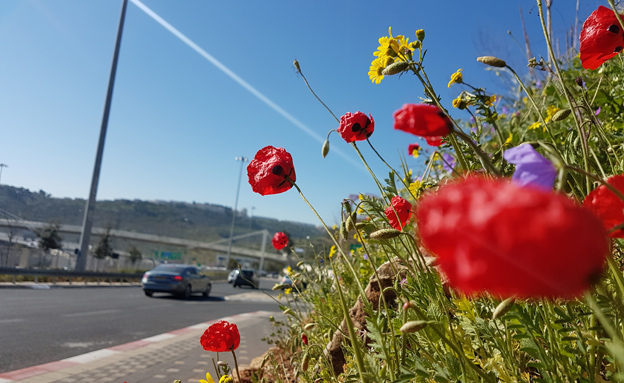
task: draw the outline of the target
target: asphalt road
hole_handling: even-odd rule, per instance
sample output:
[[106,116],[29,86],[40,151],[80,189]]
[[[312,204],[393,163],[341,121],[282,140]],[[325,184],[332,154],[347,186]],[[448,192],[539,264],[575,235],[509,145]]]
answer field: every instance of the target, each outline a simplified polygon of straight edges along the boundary
[[[278,304],[259,300],[247,301],[225,300],[226,296],[257,291],[247,288],[234,288],[225,282],[213,283],[211,296],[207,298],[197,295],[188,300],[179,299],[163,294],[156,294],[151,298],[146,297],[140,287],[103,287],[26,289],[0,288],[0,373],[50,362],[176,330],[185,327],[231,315],[262,310],[278,311]],[[270,290],[276,280],[262,279],[260,283],[261,289],[274,296],[278,294]]]

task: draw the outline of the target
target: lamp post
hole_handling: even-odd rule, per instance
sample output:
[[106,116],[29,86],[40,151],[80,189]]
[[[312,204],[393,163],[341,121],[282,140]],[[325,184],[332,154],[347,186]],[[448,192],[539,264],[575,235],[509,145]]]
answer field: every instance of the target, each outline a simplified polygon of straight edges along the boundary
[[86,203],[85,210],[80,238],[80,249],[76,261],[75,269],[78,271],[84,271],[86,267],[87,256],[93,221],[93,214],[96,200],[96,196],[99,180],[102,159],[113,93],[118,60],[127,5],[127,0],[123,0],[121,12],[118,27],[115,45],[109,78],[100,132],[90,190],[89,197]]
[[1,177],[3,168],[7,167],[9,166],[3,163],[0,163],[0,180],[1,182]]
[[233,213],[228,246],[228,250],[226,258],[226,268],[228,268],[231,255],[232,244],[234,228],[235,224],[238,201],[242,174],[244,164],[248,159],[242,156],[238,156],[240,157],[235,157],[235,160],[241,162],[237,189],[234,208],[232,213]]

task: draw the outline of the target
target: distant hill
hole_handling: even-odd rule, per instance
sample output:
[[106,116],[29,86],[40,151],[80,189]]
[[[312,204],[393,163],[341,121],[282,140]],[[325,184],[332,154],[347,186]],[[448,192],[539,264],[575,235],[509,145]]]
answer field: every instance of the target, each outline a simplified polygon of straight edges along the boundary
[[[94,227],[108,228],[203,241],[213,241],[229,237],[233,208],[213,204],[164,201],[122,200],[104,201],[97,201],[94,217]],[[0,185],[0,218],[4,218],[2,210],[7,211],[25,220],[57,223],[69,225],[81,225],[86,201],[82,199],[56,198],[42,190],[34,192],[24,188],[5,185]],[[315,242],[326,242],[328,239],[324,229],[310,224],[279,220],[265,217],[250,217],[239,211],[236,220],[234,236],[265,229],[272,233],[280,231],[288,232],[294,244],[308,236]]]

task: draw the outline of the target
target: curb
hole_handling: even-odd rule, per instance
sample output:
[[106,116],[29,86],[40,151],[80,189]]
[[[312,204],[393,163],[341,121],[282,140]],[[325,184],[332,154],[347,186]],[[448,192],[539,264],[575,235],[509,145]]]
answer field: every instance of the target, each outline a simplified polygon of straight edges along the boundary
[[165,346],[173,341],[179,340],[185,335],[201,332],[211,325],[221,320],[233,322],[239,319],[257,316],[270,315],[275,315],[275,312],[264,311],[248,312],[205,322],[120,345],[94,351],[57,361],[7,372],[0,374],[0,383],[27,382],[35,382],[40,383],[51,382],[67,376],[93,368],[98,368],[114,362],[124,357],[124,353],[133,352],[150,351],[145,349],[149,347],[151,349]]

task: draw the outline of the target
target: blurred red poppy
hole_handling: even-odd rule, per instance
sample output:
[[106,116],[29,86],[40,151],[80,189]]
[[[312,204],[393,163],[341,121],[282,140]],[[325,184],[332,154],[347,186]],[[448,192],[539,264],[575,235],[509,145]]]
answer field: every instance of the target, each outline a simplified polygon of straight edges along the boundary
[[612,10],[603,6],[599,6],[587,19],[583,24],[583,28],[580,34],[580,57],[583,68],[588,69],[595,70],[606,61],[620,53],[624,46],[624,32],[622,30],[615,14]]
[[447,136],[453,129],[452,123],[448,117],[436,106],[424,104],[405,104],[402,108],[394,112],[394,129],[401,130],[415,135],[424,137],[441,136]]
[[441,146],[444,142],[443,139],[445,137],[439,136],[434,136],[432,137],[425,137],[425,139],[428,145],[432,146],[437,147]]
[[354,114],[349,112],[342,116],[341,115],[338,131],[342,138],[348,143],[365,140],[372,135],[374,128],[374,120],[371,115],[367,115],[359,111]]
[[236,325],[223,320],[215,323],[208,327],[201,337],[200,342],[205,351],[220,352],[227,352],[236,350],[240,344],[240,335]]
[[391,199],[391,205],[386,208],[384,212],[389,221],[390,225],[397,230],[401,230],[409,221],[411,217],[412,213],[412,205],[408,201],[403,198],[399,196],[396,196]]
[[308,339],[306,334],[304,333],[302,333],[301,339],[302,337],[302,342],[306,345],[308,345]]
[[286,234],[282,232],[279,232],[275,233],[272,239],[272,241],[273,245],[276,250],[281,250],[287,246],[289,242],[289,240]]
[[413,144],[409,144],[408,147],[408,153],[409,155],[417,157],[420,150],[420,145],[415,143]]
[[266,146],[257,152],[254,158],[250,163],[247,168],[249,184],[252,186],[253,191],[262,195],[278,194],[286,191],[293,187],[290,181],[296,181],[296,175],[291,155],[284,148],[276,148],[272,146]]
[[[588,194],[582,205],[587,208],[602,220],[605,229],[610,230],[619,225],[624,224],[624,202],[614,193],[605,186],[601,185]],[[617,175],[607,179],[607,183],[611,185],[624,194],[624,175]],[[615,238],[624,238],[624,229],[619,229],[610,233],[609,236]]]
[[504,296],[535,297],[558,297],[569,298],[577,296],[589,287],[600,275],[608,249],[608,240],[601,222],[588,211],[563,195],[535,188],[521,187],[502,179],[494,180],[478,177],[469,177],[443,186],[436,192],[421,197],[417,214],[420,236],[425,247],[438,257],[439,264],[451,285],[466,294],[485,292]]

